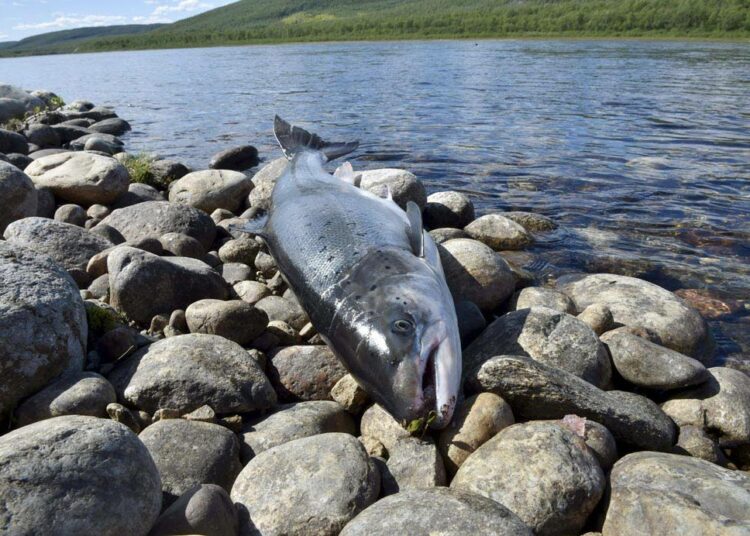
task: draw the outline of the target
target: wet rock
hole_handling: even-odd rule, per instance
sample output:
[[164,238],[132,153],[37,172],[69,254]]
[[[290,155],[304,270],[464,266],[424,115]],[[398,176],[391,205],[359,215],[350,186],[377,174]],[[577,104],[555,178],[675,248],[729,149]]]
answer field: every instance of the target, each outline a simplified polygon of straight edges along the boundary
[[669,291],[650,283],[631,277],[607,274],[565,276],[559,279],[557,285],[559,289],[570,296],[580,312],[593,303],[602,303],[611,310],[615,322],[628,326],[648,329],[658,334],[664,346],[706,363],[713,356],[713,341],[708,330],[706,323],[699,313]]
[[109,377],[120,399],[138,408],[152,413],[161,408],[171,408],[187,413],[207,404],[220,414],[245,412],[273,407],[276,402],[276,396],[268,380],[259,366],[242,347],[219,336],[202,334],[188,334],[168,338],[141,349],[119,362]]
[[675,449],[675,453],[684,454],[705,460],[715,464],[722,465],[726,464],[726,459],[720,448],[717,440],[707,434],[701,427],[688,425],[680,427],[678,440]]
[[480,309],[473,302],[466,300],[462,300],[455,303],[459,332],[461,338],[462,344],[466,345],[477,337],[486,327],[487,323]]
[[381,197],[385,197],[388,187],[392,195],[393,201],[405,210],[408,201],[414,201],[421,209],[425,208],[427,201],[426,191],[422,182],[413,174],[404,170],[387,168],[383,169],[370,170],[362,172],[360,188]]
[[511,426],[503,430],[468,457],[456,474],[450,487],[481,494],[506,506],[515,513],[537,534],[544,535],[576,533],[580,530],[603,494],[606,481],[600,466],[581,438],[570,431],[551,423],[530,422]]
[[4,232],[9,224],[17,220],[36,215],[38,206],[37,192],[31,179],[24,173],[12,165],[0,161],[0,197],[3,201],[3,208],[0,212],[0,233]]
[[536,307],[508,313],[493,322],[463,352],[464,371],[469,371],[478,366],[487,359],[497,355],[526,355],[541,363],[558,368],[581,378],[598,387],[608,386],[611,378],[611,365],[605,349],[591,329],[585,324],[573,316],[544,307]]
[[26,138],[20,134],[0,128],[0,153],[8,154],[13,153],[28,154],[29,147]]
[[625,534],[647,534],[657,526],[660,534],[669,535],[746,534],[750,529],[750,476],[737,471],[730,471],[703,460],[671,454],[650,452],[637,452],[626,456],[616,463],[611,474],[611,496],[602,532],[604,536],[617,536]]
[[334,386],[331,391],[331,398],[338,403],[348,411],[353,414],[359,414],[369,402],[369,397],[365,390],[360,386],[351,374],[345,374]]
[[247,265],[240,263],[226,263],[221,266],[222,276],[226,282],[233,285],[242,281],[253,279],[254,271]]
[[591,384],[569,373],[522,356],[497,356],[486,361],[480,368],[468,373],[466,383],[470,392],[485,391],[494,392],[510,403],[515,416],[527,419],[559,419],[569,414],[579,415],[598,422],[606,427],[618,441],[643,449],[658,450],[669,450],[676,441],[676,432],[674,423],[657,405],[646,398],[636,394],[619,391],[602,391]]
[[168,233],[158,238],[164,251],[174,256],[181,257],[188,257],[201,260],[205,255],[206,251],[200,242],[194,238],[181,233]]
[[444,488],[409,489],[380,500],[362,512],[346,525],[340,536],[390,536],[394,534],[460,536],[466,535],[479,536],[531,536],[532,532],[518,517],[503,505],[480,495],[460,490]]
[[251,305],[255,304],[267,296],[271,296],[271,292],[266,285],[255,281],[242,281],[235,284],[233,288],[240,299]]
[[86,211],[87,217],[94,219],[101,220],[110,214],[110,209],[104,205],[94,204],[89,207]]
[[204,484],[215,484],[228,491],[242,468],[239,457],[239,442],[232,432],[220,425],[181,419],[169,419],[156,422],[144,430],[139,437],[149,451],[160,473],[165,505],[169,505],[185,492],[197,485]]
[[111,304],[129,318],[143,325],[147,325],[153,316],[160,313],[168,314],[177,309],[184,309],[190,304],[202,299],[224,299],[228,297],[228,286],[221,276],[205,264],[198,260],[184,257],[161,257],[127,246],[120,246],[109,254],[107,261],[108,272],[110,277]]
[[455,300],[468,300],[474,303],[484,312],[489,312],[495,309],[511,295],[514,290],[515,284],[512,273],[508,265],[500,256],[487,246],[477,241],[469,239],[454,239],[442,243],[439,249],[442,265],[444,269],[447,283]]
[[87,214],[85,210],[78,205],[72,204],[61,205],[54,213],[54,220],[73,225],[80,227],[83,227],[87,218]]
[[269,320],[279,320],[285,322],[296,330],[300,330],[309,322],[309,318],[296,300],[290,300],[277,296],[269,296],[260,300],[256,303],[256,307],[266,312],[268,316]]
[[607,346],[615,368],[624,379],[633,384],[644,388],[665,390],[676,389],[695,385],[706,381],[708,377],[705,367],[698,361],[677,352],[655,344],[647,340],[632,334],[624,332],[610,332],[604,334],[601,339]]
[[253,266],[257,255],[260,250],[260,244],[254,239],[247,237],[233,239],[228,241],[222,245],[218,252],[222,262],[227,263],[242,263],[249,266]]
[[98,374],[90,372],[77,372],[65,375],[21,403],[16,412],[16,418],[19,427],[50,418],[65,415],[88,415],[96,417],[105,417],[107,405],[116,401],[116,396],[113,388],[107,380]]
[[271,361],[268,367],[268,375],[281,401],[329,400],[331,389],[347,372],[338,360],[327,346],[291,346],[282,348],[271,354]]
[[585,308],[581,313],[577,315],[577,318],[587,324],[598,336],[610,330],[615,326],[613,315],[609,308],[605,304],[594,303]]
[[80,227],[40,217],[29,217],[11,223],[4,232],[4,237],[9,243],[49,255],[54,261],[67,270],[79,269],[85,271],[90,258],[100,252],[112,246],[111,242]]
[[475,218],[475,213],[473,204],[469,198],[464,194],[454,191],[443,191],[434,193],[428,196],[427,200],[423,213],[423,218],[425,226],[431,229],[448,228],[463,228],[472,222]]
[[281,405],[270,415],[256,418],[243,425],[242,437],[242,459],[245,463],[262,452],[277,446],[294,440],[317,435],[336,432],[354,435],[356,428],[355,423],[349,414],[337,402],[325,401],[308,401]]
[[700,427],[717,435],[721,445],[725,447],[750,443],[750,377],[737,370],[721,367],[708,368],[709,375],[708,380],[702,385],[675,394],[672,399],[662,404],[662,409],[680,426],[690,425]]
[[401,438],[409,437],[410,433],[404,428],[383,408],[378,404],[374,404],[364,412],[361,419],[360,426],[362,436],[374,439],[378,441],[387,449],[392,448],[396,441]]
[[128,428],[111,420],[80,416],[63,416],[26,426],[0,437],[0,515],[2,531],[8,534],[46,534],[53,527],[56,534],[94,534],[106,536],[132,535],[145,536],[159,515],[161,498],[159,473],[146,448]]
[[533,242],[533,238],[523,227],[509,219],[499,214],[488,214],[475,220],[463,229],[474,239],[484,243],[495,250],[516,250],[523,249],[528,246]]
[[86,313],[77,287],[69,275],[47,257],[35,254],[30,250],[0,240],[0,377],[4,378],[0,384],[0,415],[4,415],[20,400],[38,391],[65,370],[82,370],[86,352],[87,328]]
[[248,463],[238,477],[232,489],[231,498],[240,508],[240,534],[289,534],[308,533],[322,536],[338,534],[345,524],[377,499],[379,487],[379,475],[361,444],[350,434],[328,433],[288,442],[259,454]]
[[212,169],[242,171],[257,166],[259,162],[258,153],[257,149],[250,145],[245,145],[224,150],[214,155],[211,159],[208,167]]
[[675,291],[675,294],[697,310],[704,318],[712,320],[717,319],[721,319],[730,315],[735,314],[742,309],[741,303],[735,300],[723,298],[715,296],[709,291],[705,289],[680,289]]
[[389,451],[389,457],[386,465],[387,469],[382,475],[382,484],[383,494],[389,495],[409,489],[442,486],[446,485],[446,474],[443,461],[434,443],[414,437],[397,439]]
[[259,170],[253,177],[251,182],[255,185],[249,195],[250,207],[266,210],[270,209],[271,195],[276,182],[286,169],[289,161],[284,157],[281,157],[270,162]]
[[120,118],[110,118],[108,119],[104,119],[93,124],[89,128],[93,131],[110,135],[119,136],[124,134],[131,129],[130,123]]
[[188,205],[199,209],[209,214],[220,207],[235,212],[240,208],[243,200],[248,194],[253,186],[251,179],[242,173],[236,171],[215,169],[192,172],[171,184],[169,195],[170,202]]
[[203,299],[195,302],[188,306],[185,312],[187,324],[191,333],[204,333],[218,335],[242,345],[248,344],[263,332],[268,324],[268,317],[264,312],[240,300],[225,301],[212,299]]
[[158,238],[170,232],[182,233],[192,237],[199,241],[208,252],[216,235],[216,229],[215,225],[209,216],[203,212],[188,206],[161,201],[147,201],[116,210],[101,222],[117,229],[129,242],[136,242],[145,238]]
[[438,447],[445,463],[448,474],[453,476],[469,455],[503,429],[515,423],[514,417],[510,406],[500,397],[492,393],[480,393],[466,399],[457,410],[451,423],[440,433]]
[[128,187],[128,191],[121,195],[112,205],[112,209],[118,209],[144,202],[151,201],[165,201],[163,194],[153,187],[149,185],[141,183],[131,183]]
[[575,306],[568,296],[560,292],[553,289],[541,287],[527,287],[518,292],[514,299],[514,310],[528,309],[537,306],[543,306],[561,312],[571,314],[575,314]]
[[168,508],[163,512],[150,532],[148,536],[171,536],[181,534],[199,534],[207,536],[236,536],[238,531],[238,518],[236,509],[227,492],[218,485],[210,484],[204,484],[192,487],[183,494]]
[[113,202],[128,190],[129,176],[126,168],[114,159],[90,153],[67,152],[36,159],[25,171],[37,186],[49,188],[57,198],[81,205],[102,204],[106,205]]
[[509,212],[503,212],[502,216],[520,225],[529,232],[543,232],[553,230],[557,228],[557,224],[551,219],[545,216],[539,214],[519,211],[511,211]]
[[449,240],[461,238],[469,238],[468,234],[462,229],[452,228],[439,228],[429,231],[429,233],[437,245]]

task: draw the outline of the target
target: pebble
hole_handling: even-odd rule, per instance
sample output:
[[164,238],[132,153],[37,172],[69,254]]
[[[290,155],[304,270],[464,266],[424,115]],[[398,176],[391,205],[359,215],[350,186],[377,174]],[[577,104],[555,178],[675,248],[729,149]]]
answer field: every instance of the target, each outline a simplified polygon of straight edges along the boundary
[[369,396],[365,390],[361,387],[351,374],[346,374],[334,385],[331,391],[331,398],[338,403],[351,414],[358,415],[370,401]]
[[179,257],[188,257],[201,260],[206,255],[206,251],[201,243],[193,237],[180,233],[167,233],[158,239],[161,244],[164,252]]
[[380,442],[388,450],[392,447],[399,438],[409,437],[410,433],[404,428],[383,408],[378,404],[373,404],[363,413],[360,423],[361,434],[366,438],[371,438]]
[[262,283],[255,281],[241,281],[232,286],[238,297],[248,304],[253,305],[257,304],[262,299],[271,295],[270,289]]

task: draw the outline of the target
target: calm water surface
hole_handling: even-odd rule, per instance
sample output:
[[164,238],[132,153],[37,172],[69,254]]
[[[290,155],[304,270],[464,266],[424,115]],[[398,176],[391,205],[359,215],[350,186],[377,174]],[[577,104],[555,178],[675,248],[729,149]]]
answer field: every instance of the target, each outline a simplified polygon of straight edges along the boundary
[[532,210],[552,217],[562,224],[558,231],[542,236],[531,252],[516,257],[543,279],[570,270],[611,271],[643,277],[671,289],[705,288],[724,298],[740,300],[740,313],[712,324],[722,356],[750,358],[750,317],[744,303],[750,303],[750,45],[738,43],[599,41],[446,41],[287,45],[112,53],[0,60],[0,80],[24,86],[54,90],[68,101],[81,97],[112,106],[135,127],[126,139],[130,151],[146,151],[179,159],[197,168],[205,167],[213,152],[240,143],[255,143],[265,160],[279,156],[270,131],[274,113],[335,138],[359,138],[363,143],[353,163],[361,168],[405,167],[423,178],[429,190],[458,189],[472,196],[481,214],[495,210]]

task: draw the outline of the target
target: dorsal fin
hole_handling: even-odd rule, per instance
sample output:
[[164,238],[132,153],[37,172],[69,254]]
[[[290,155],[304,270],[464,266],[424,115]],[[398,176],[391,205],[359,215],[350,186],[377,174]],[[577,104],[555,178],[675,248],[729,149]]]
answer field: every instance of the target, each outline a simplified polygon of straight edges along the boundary
[[355,174],[351,163],[347,161],[340,166],[334,171],[333,175],[338,178],[344,181],[357,187],[361,185],[362,174]]
[[424,257],[424,237],[421,212],[417,204],[412,201],[408,201],[406,213],[409,221],[409,227],[407,231],[408,236],[411,247],[414,254],[419,257]]
[[290,160],[296,154],[304,150],[320,151],[325,157],[326,161],[330,161],[345,155],[357,149],[359,142],[344,142],[330,143],[325,141],[320,137],[301,128],[302,127],[293,126],[276,115],[274,121],[274,134],[286,157]]

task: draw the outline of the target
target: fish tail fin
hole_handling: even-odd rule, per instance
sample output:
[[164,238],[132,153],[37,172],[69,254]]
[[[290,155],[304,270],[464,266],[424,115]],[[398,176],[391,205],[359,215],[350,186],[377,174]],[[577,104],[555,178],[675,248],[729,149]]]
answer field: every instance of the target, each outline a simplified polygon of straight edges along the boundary
[[277,140],[287,158],[291,159],[294,155],[303,150],[309,150],[320,151],[325,157],[328,162],[350,153],[357,149],[359,145],[359,141],[349,142],[338,142],[330,143],[325,141],[318,136],[305,130],[300,127],[294,126],[280,118],[277,114],[274,120],[274,133]]

